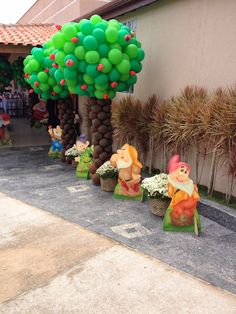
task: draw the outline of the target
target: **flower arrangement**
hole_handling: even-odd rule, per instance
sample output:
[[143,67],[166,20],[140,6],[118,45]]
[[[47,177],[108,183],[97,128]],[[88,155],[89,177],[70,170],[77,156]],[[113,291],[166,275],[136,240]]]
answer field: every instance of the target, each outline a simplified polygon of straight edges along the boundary
[[76,147],[74,146],[72,147],[67,150],[66,149],[65,156],[72,159],[73,159],[79,155],[79,153]]
[[98,168],[96,172],[99,176],[101,178],[118,178],[118,169],[114,167],[110,164],[110,161],[106,161],[103,165]]
[[142,187],[146,192],[148,197],[153,198],[169,198],[168,193],[168,175],[164,173],[162,173],[149,178],[146,178],[143,180],[141,185]]

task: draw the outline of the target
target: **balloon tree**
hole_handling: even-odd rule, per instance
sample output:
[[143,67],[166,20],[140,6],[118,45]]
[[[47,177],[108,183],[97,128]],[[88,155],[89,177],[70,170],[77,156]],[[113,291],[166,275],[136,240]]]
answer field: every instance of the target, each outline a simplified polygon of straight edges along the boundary
[[141,43],[137,40],[134,33],[125,25],[114,19],[107,21],[97,15],[93,15],[89,20],[83,19],[78,23],[71,22],[67,23],[62,26],[56,25],[58,32],[53,35],[49,41],[44,44],[42,48],[34,47],[29,55],[24,59],[24,70],[26,82],[30,84],[33,90],[43,98],[62,99],[68,97],[68,93],[83,96],[85,95],[91,97],[91,111],[90,116],[92,120],[92,143],[94,146],[94,164],[90,167],[95,182],[95,173],[97,168],[110,157],[112,151],[111,147],[112,141],[110,111],[111,100],[115,97],[116,92],[126,91],[137,82],[137,73],[141,72],[142,66],[141,62],[144,58],[144,52],[141,47]]
[[3,91],[5,87],[9,86],[10,82],[13,78],[11,65],[7,58],[4,56],[0,56],[0,91]]

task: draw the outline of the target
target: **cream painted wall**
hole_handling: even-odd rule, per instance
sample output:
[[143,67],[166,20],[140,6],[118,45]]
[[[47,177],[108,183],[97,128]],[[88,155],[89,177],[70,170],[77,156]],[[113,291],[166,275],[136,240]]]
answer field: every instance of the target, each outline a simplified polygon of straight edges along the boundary
[[62,24],[71,21],[88,12],[100,6],[101,6],[110,1],[111,0],[38,0],[25,14],[18,22],[22,24],[27,23],[51,23]]
[[153,93],[158,93],[164,99],[177,93],[184,87],[189,84],[196,84],[204,86],[211,90],[219,86],[227,87],[236,84],[236,0],[161,0],[154,4],[128,14],[119,18],[120,22],[135,18],[137,22],[137,37],[142,43],[143,48],[146,53],[146,57],[143,62],[143,69],[138,78],[138,82],[135,87],[135,95],[142,98],[146,98]]
[[[122,22],[132,19],[136,19],[137,25],[137,38],[142,42],[142,46],[145,51],[146,56],[143,62],[143,68],[142,72],[138,74],[138,81],[134,89],[134,95],[139,98],[144,100],[153,93],[159,94],[162,99],[178,94],[185,86],[194,84],[205,87],[211,91],[219,86],[224,87],[228,87],[236,84],[236,0],[161,0],[155,4],[118,18]],[[226,178],[227,170],[225,166],[221,166],[218,171],[216,178],[216,184],[215,189],[219,191],[225,192],[226,186]],[[211,157],[211,153],[206,161],[201,182],[204,186],[208,184]],[[195,158],[194,147],[188,161],[192,168],[192,177],[195,178]],[[153,159],[153,164],[156,168],[160,168],[160,155],[156,152]],[[127,95],[123,93],[119,93],[117,99]],[[236,185],[232,194],[236,197]]]

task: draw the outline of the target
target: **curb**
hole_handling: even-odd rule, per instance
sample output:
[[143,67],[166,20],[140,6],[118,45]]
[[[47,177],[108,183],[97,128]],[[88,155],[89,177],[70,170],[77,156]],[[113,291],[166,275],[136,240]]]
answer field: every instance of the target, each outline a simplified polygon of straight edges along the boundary
[[223,205],[221,205],[213,201],[205,199],[201,199],[198,204],[197,209],[198,207],[199,214],[214,221],[219,224],[235,232],[236,232],[236,212],[235,210]]

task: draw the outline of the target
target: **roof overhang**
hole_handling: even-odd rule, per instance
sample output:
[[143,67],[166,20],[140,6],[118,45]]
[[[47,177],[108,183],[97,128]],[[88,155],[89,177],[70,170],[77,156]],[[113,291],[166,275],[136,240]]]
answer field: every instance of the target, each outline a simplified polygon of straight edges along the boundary
[[97,14],[101,16],[105,19],[111,19],[128,13],[138,9],[145,6],[149,5],[158,1],[159,0],[114,0],[94,10],[89,12],[82,16],[72,21],[77,22],[84,18],[88,18],[93,15]]
[[7,54],[17,53],[22,54],[29,54],[33,46],[29,45],[25,46],[21,45],[17,45],[9,44],[8,45],[2,44],[0,42],[0,53]]

